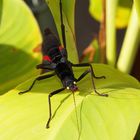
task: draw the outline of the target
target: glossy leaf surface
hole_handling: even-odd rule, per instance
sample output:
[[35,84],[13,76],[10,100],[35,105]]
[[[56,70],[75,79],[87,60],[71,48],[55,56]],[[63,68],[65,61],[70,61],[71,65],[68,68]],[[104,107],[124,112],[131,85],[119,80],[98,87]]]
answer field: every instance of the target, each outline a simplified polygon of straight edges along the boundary
[[[75,0],[62,0],[62,5],[63,21],[65,26],[66,42],[67,49],[68,53],[68,56],[69,60],[75,63],[79,62],[78,61],[78,57],[76,45],[76,41],[74,25],[74,18],[75,4]],[[58,32],[60,38],[62,43],[63,43],[62,38],[61,26],[60,15],[60,8],[59,1],[57,0],[46,0],[51,11],[57,28]]]
[[[126,27],[128,23],[131,10],[132,5],[132,1],[130,0],[119,0],[119,4],[117,9],[116,18],[116,27],[118,28],[122,28]],[[90,0],[90,5],[89,10],[92,16],[98,21],[100,21],[102,16],[102,0]]]
[[[48,118],[48,93],[57,89],[62,86],[60,82],[56,76],[48,79],[37,82],[32,91],[27,93],[23,95],[18,95],[18,92],[27,89],[31,84],[34,78],[22,84],[15,89],[1,96],[0,101],[0,115],[1,113],[0,122],[0,139],[9,140],[13,140],[17,139],[24,140],[39,140],[60,140],[64,139],[71,140],[76,140],[79,136],[81,140],[124,140],[132,140],[135,134],[140,121],[140,83],[133,78],[125,74],[123,74],[112,68],[108,66],[104,65],[99,65],[95,64],[97,65],[93,65],[95,73],[97,76],[105,75],[107,79],[96,79],[95,83],[97,90],[101,93],[107,93],[110,97],[102,97],[95,94],[92,88],[91,82],[90,75],[87,76],[77,84],[79,88],[79,92],[75,93],[76,103],[77,118],[76,120],[75,108],[73,98],[71,92],[66,90],[52,97],[53,118],[50,124],[50,128],[46,130],[45,126]],[[86,69],[82,68],[75,68],[74,70],[76,78]]]
[[1,20],[0,27],[0,61],[1,59],[0,66],[0,94],[1,94],[8,90],[12,88],[19,83],[20,83],[25,80],[34,75],[37,73],[35,69],[35,65],[38,63],[39,57],[33,52],[33,48],[41,44],[42,38],[41,40],[41,35],[37,24],[35,19],[29,9],[22,0],[7,0],[5,1],[1,1],[2,6],[1,4],[0,16]]

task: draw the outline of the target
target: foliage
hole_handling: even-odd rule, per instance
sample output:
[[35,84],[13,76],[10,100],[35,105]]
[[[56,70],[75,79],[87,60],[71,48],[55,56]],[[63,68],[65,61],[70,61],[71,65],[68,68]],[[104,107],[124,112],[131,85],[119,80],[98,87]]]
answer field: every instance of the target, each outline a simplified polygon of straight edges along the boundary
[[139,48],[139,43],[140,29],[139,25],[138,18],[135,7],[133,5],[133,7],[130,20],[125,36],[122,46],[120,54],[118,60],[117,64],[117,68],[122,71],[128,73],[130,73],[135,59],[135,57]]
[[139,20],[139,25],[140,23],[140,1],[138,0],[134,0],[137,12]]
[[[140,12],[139,7],[139,0],[135,0],[133,3],[131,0],[123,0],[125,1],[117,0],[113,0],[115,1],[109,0],[100,0],[98,1],[94,0],[90,0],[90,7],[89,9],[92,16],[96,19],[101,19],[103,12],[103,1],[106,2],[105,7],[106,11],[105,16],[106,14],[106,53],[107,63],[115,67],[117,64],[117,68],[122,71],[126,73],[130,73],[135,59],[136,53],[138,49],[139,44],[139,40],[140,30],[139,25],[140,21],[138,21],[138,16]],[[117,54],[117,44],[116,29],[116,25],[121,28],[126,26],[128,24],[126,33],[124,39],[121,49],[120,54]],[[117,55],[119,56],[117,61]],[[136,12],[137,9],[137,14]],[[135,3],[135,7],[134,5]]]
[[[79,136],[81,140],[86,140],[84,139],[93,140],[110,140],[108,139],[117,140],[132,140],[136,132],[138,125],[140,121],[140,83],[133,78],[114,69],[105,65],[97,64],[93,66],[96,75],[105,75],[106,79],[95,80],[95,84],[97,89],[100,93],[105,93],[109,94],[109,97],[103,97],[96,95],[92,88],[90,75],[85,77],[83,80],[78,83],[79,91],[78,93],[75,93],[76,103],[77,118],[76,119],[75,108],[72,94],[66,90],[52,97],[52,107],[54,116],[50,124],[50,128],[46,130],[45,126],[48,118],[48,101],[47,97],[50,92],[59,88],[62,86],[60,82],[56,76],[46,80],[37,82],[32,91],[27,93],[23,95],[18,95],[18,92],[27,89],[31,84],[34,78],[30,79],[11,91],[4,95],[0,99],[0,112],[1,116],[0,119],[1,121],[0,138],[5,140],[14,139],[12,140],[18,139],[22,140],[24,139],[29,140],[33,139],[34,140],[60,140],[64,139],[71,140],[76,140]],[[74,70],[76,78],[82,73],[86,69],[80,68],[75,68]],[[76,123],[78,118],[78,124]]]
[[[66,33],[67,51],[71,53],[68,53],[68,56],[69,60],[75,63],[78,63],[78,56],[76,46],[76,41],[74,25],[74,12],[75,0],[71,0],[67,1],[65,0],[65,1],[63,0],[63,10],[62,8],[63,14],[63,18],[65,26]],[[60,16],[59,1],[57,0],[46,0],[54,18],[59,35],[59,36],[61,40],[62,43],[62,38],[61,27]]]
[[[116,9],[116,13],[115,24],[117,28],[123,28],[127,26],[128,24],[130,14],[132,5],[132,1],[130,0],[117,0],[118,5],[117,8],[114,9],[115,11]],[[102,17],[103,9],[103,3],[102,5],[103,1],[102,3],[103,0],[90,0],[90,4],[89,11],[94,18],[98,21],[101,21]],[[115,0],[114,2],[113,0],[114,4],[112,6],[116,5],[115,4]],[[114,8],[112,7],[113,8],[110,7],[109,9],[113,9]]]
[[[25,5],[23,1],[17,0],[12,0],[0,1],[2,9],[0,12],[0,28],[1,26],[0,35],[0,51],[1,67],[0,71],[1,75],[1,93],[4,94],[0,96],[0,115],[1,113],[0,122],[0,139],[5,140],[25,139],[28,140],[63,140],[61,139],[73,140],[77,139],[84,140],[86,139],[91,140],[110,140],[108,139],[117,140],[131,140],[133,139],[140,121],[140,84],[137,80],[130,76],[122,73],[107,65],[95,64],[93,66],[95,74],[100,76],[105,75],[107,79],[95,79],[95,83],[97,90],[101,93],[107,93],[110,97],[105,97],[97,96],[93,90],[90,75],[87,76],[77,84],[79,88],[79,92],[75,93],[76,105],[76,109],[75,107],[71,92],[66,90],[57,95],[52,98],[53,117],[50,125],[50,129],[46,129],[45,127],[48,117],[48,102],[47,98],[49,93],[61,87],[61,83],[56,76],[36,83],[33,89],[29,93],[22,95],[18,95],[19,92],[28,88],[36,77],[37,73],[34,68],[36,64],[40,60],[40,56],[36,55],[32,50],[41,43],[41,36],[37,24],[30,11]],[[77,54],[75,46],[74,27],[74,7],[75,1],[64,1],[63,10],[64,22],[66,25],[66,31],[68,51],[74,50],[72,54],[70,53],[69,57],[72,62],[77,62]],[[60,24],[58,2],[48,0],[50,8],[53,13],[54,17],[60,37],[61,38]],[[74,68],[75,77],[78,77],[88,68]],[[6,93],[6,91],[14,87],[21,82],[20,85]]]
[[0,2],[2,10],[0,10],[1,19],[0,30],[0,57],[1,61],[0,66],[0,74],[1,72],[0,79],[0,94],[2,94],[15,86],[21,82],[28,79],[30,77],[37,74],[37,71],[35,70],[35,66],[39,61],[39,57],[33,52],[33,48],[37,46],[41,43],[41,35],[36,22],[31,12],[27,6],[20,0],[8,0]]

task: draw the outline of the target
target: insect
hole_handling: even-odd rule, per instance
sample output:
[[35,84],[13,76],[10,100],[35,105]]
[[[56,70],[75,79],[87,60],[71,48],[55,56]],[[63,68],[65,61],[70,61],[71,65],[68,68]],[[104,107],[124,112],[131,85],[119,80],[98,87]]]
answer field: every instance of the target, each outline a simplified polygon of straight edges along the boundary
[[[52,71],[52,73],[50,74],[42,75],[36,78],[33,82],[31,86],[27,90],[19,92],[19,94],[22,94],[27,92],[31,90],[33,87],[36,81],[38,81],[49,78],[55,75],[57,75],[60,80],[61,80],[63,87],[57,90],[51,92],[48,96],[49,112],[49,117],[46,126],[46,128],[49,128],[49,125],[52,117],[51,98],[53,96],[57,94],[66,89],[68,89],[73,93],[78,90],[78,88],[76,84],[78,82],[82,79],[89,73],[91,74],[91,79],[93,87],[94,92],[101,96],[109,96],[106,94],[101,94],[96,90],[93,78],[99,79],[104,78],[105,78],[105,76],[101,76],[99,77],[95,76],[92,66],[90,63],[74,64],[67,59],[66,41],[65,36],[65,27],[63,21],[62,8],[62,4],[61,0],[60,1],[59,5],[60,7],[60,11],[61,27],[63,43],[64,47],[61,44],[59,39],[53,34],[49,28],[46,28],[44,32],[44,39],[42,47],[43,61],[41,64],[37,65],[37,69],[40,69]],[[80,77],[77,78],[74,76],[73,67],[88,67],[88,69],[81,74]]]

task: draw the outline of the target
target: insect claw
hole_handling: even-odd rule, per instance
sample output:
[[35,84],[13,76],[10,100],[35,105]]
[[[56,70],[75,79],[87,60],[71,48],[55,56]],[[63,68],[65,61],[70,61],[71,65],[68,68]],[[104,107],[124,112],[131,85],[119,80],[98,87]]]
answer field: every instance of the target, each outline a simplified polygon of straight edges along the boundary
[[101,94],[95,90],[95,93],[99,95],[99,96],[108,97],[110,95],[106,94],[103,94],[105,93]]
[[20,92],[17,94],[21,95],[24,93],[22,92]]
[[29,91],[28,89],[27,91],[23,91],[18,93],[20,95],[21,95]]
[[110,95],[106,94],[101,94],[101,96],[108,97]]
[[46,127],[46,129],[50,128],[49,124],[47,124]]
[[105,78],[107,77],[103,76],[104,79],[107,79]]
[[50,128],[50,126],[49,125],[51,120],[50,117],[46,125],[46,129]]

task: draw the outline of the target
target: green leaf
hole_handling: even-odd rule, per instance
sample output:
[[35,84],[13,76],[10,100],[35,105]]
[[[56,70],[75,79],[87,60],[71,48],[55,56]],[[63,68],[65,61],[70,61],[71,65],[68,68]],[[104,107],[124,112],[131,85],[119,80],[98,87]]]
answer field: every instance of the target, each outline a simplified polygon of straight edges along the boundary
[[134,140],[139,140],[140,136],[140,123],[136,134]]
[[138,0],[134,0],[135,5],[137,12],[139,20],[139,26],[140,24],[140,1]]
[[[74,16],[75,4],[75,0],[62,0],[62,5],[63,17],[65,28],[66,40],[68,55],[68,59],[72,62],[77,63],[78,61],[78,56],[76,48],[76,41],[74,25]],[[59,4],[59,0],[46,0],[51,11],[57,28],[61,41],[62,43],[61,23],[60,20],[60,13]]]
[[42,38],[41,40],[41,35],[36,21],[28,7],[25,4],[22,0],[5,0],[7,1],[2,1],[1,6],[2,10],[0,10],[0,14],[2,18],[0,26],[0,61],[1,59],[0,68],[0,94],[5,93],[3,92],[7,91],[12,88],[19,83],[27,79],[32,76],[37,74],[37,71],[35,70],[35,66],[38,62],[39,58],[39,56],[33,52],[33,48],[34,48],[40,44],[41,44]]
[[[131,10],[132,5],[132,1],[130,0],[119,0],[118,2],[118,6],[116,12],[117,10],[115,17],[116,15],[116,18],[115,23],[117,28],[122,28],[126,27],[128,23]],[[102,17],[102,0],[90,0],[90,4],[89,11],[92,16],[98,21],[101,21]],[[113,6],[113,5],[116,3],[112,4],[112,8]]]
[[4,0],[0,0],[0,26],[1,26],[2,14],[3,1]]
[[[9,92],[1,96],[0,101],[0,115],[1,113],[0,122],[0,139],[5,140],[13,140],[17,139],[24,140],[64,140],[62,139],[71,140],[76,140],[79,136],[81,140],[131,140],[133,139],[140,121],[140,84],[137,80],[130,76],[122,73],[106,65],[95,64],[97,65],[93,65],[94,71],[97,76],[105,75],[107,79],[96,79],[95,83],[97,90],[101,93],[105,93],[109,94],[109,97],[102,97],[95,94],[92,88],[90,74],[78,83],[79,91],[78,93],[75,93],[76,103],[77,119],[76,120],[75,108],[73,98],[71,92],[66,90],[52,97],[52,112],[54,116],[50,124],[50,128],[48,129],[45,128],[49,113],[48,112],[48,93],[62,87],[61,83],[56,76],[48,79],[37,82],[31,92],[27,93],[23,95],[18,95],[18,92],[28,89],[34,79],[34,78],[28,81]],[[74,71],[76,77],[78,77],[86,68],[75,68]],[[78,126],[77,124],[77,120],[78,118]]]

